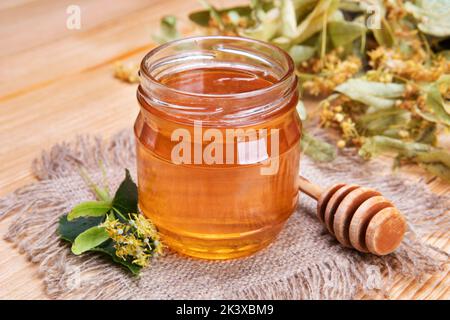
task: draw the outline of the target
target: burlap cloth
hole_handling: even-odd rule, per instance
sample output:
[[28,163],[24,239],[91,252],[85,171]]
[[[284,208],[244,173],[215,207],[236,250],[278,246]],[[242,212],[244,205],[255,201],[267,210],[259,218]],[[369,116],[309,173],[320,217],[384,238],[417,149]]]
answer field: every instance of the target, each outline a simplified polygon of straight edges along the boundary
[[409,181],[394,173],[384,165],[386,175],[376,162],[366,163],[356,157],[342,156],[332,163],[324,164],[313,163],[304,156],[301,161],[301,173],[324,187],[340,180],[378,188],[388,198],[392,200],[407,217],[409,228],[405,241],[395,253],[384,257],[377,257],[341,247],[314,218],[315,203],[303,194],[299,208],[292,216],[275,242],[266,249],[248,258],[226,261],[207,261],[192,259],[169,252],[143,271],[140,277],[133,277],[126,271],[97,254],[72,255],[67,243],[60,240],[56,232],[59,217],[70,210],[76,203],[94,198],[78,173],[77,167],[81,164],[88,168],[95,179],[100,179],[99,159],[105,163],[111,187],[115,189],[124,176],[123,168],[128,167],[135,176],[135,157],[134,140],[130,131],[123,131],[108,142],[97,138],[81,137],[76,141],[55,146],[34,162],[34,172],[40,181],[25,187],[0,200],[0,216],[13,215],[13,220],[5,237],[19,247],[34,263],[38,263],[47,293],[51,298],[140,299],[231,299],[235,298],[302,299],[342,299],[353,298],[359,291],[372,292],[386,292],[391,284],[391,280],[396,273],[420,279],[422,275],[443,268],[448,259],[447,254],[422,242],[424,236],[438,230],[448,235],[450,219],[447,212],[450,202],[450,197],[439,197],[431,193],[423,182]]

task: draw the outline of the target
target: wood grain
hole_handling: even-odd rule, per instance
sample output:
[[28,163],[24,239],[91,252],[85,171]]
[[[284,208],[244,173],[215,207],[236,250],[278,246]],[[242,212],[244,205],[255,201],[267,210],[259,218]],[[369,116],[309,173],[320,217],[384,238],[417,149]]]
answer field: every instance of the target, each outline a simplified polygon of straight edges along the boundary
[[[118,1],[96,0],[78,0],[82,10],[82,30],[67,30],[65,26],[66,8],[71,1],[61,0],[1,0],[0,5],[0,115],[0,197],[19,187],[34,181],[29,164],[44,149],[57,142],[73,139],[77,134],[100,134],[107,138],[117,131],[132,125],[138,110],[135,98],[135,86],[121,83],[112,77],[112,63],[119,59],[139,61],[143,54],[151,48],[151,33],[157,29],[161,16],[174,13],[181,17],[200,6],[196,0],[138,0]],[[15,299],[46,299],[36,265],[32,263],[9,243],[1,239],[0,244],[0,298]],[[390,296],[395,299],[413,298],[418,299],[449,299],[449,277],[448,272],[427,276],[421,284],[417,280],[398,277]],[[430,187],[437,193],[450,193],[450,186],[430,176]],[[436,235],[428,240],[446,251],[450,249],[449,240],[441,235]],[[244,0],[213,1],[219,6],[246,3]],[[11,219],[7,218],[0,222],[0,238],[4,235]],[[424,172],[412,167],[410,176],[420,178]]]

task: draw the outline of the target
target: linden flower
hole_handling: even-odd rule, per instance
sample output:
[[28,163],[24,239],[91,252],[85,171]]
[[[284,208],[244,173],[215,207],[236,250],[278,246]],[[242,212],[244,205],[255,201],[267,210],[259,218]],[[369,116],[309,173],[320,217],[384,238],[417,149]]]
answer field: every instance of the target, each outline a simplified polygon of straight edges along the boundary
[[[438,55],[430,60],[430,64],[426,64],[428,55],[422,47],[423,46],[421,42],[417,40],[411,40],[409,43],[412,49],[413,54],[406,54],[402,53],[397,49],[387,49],[381,46],[374,50],[368,52],[370,59],[369,65],[377,70],[371,73],[369,72],[367,76],[372,77],[377,73],[384,74],[382,73],[391,74],[400,77],[416,81],[421,81],[430,82],[435,81],[441,76],[450,72],[450,63],[443,55]],[[375,79],[385,83],[382,79]]]
[[154,225],[141,214],[131,214],[130,217],[129,223],[123,223],[116,219],[107,219],[102,225],[106,230],[109,236],[114,242],[114,246],[116,250],[116,255],[123,260],[128,260],[137,265],[144,267],[148,266],[152,257],[155,257],[163,254],[163,246],[160,241],[158,233]]
[[116,78],[125,82],[131,83],[135,83],[139,82],[139,77],[138,73],[139,69],[139,65],[137,64],[125,64],[121,62],[116,62],[115,65],[114,71],[114,75]]
[[355,56],[348,56],[344,61],[338,55],[341,50],[337,49],[332,51],[322,58],[315,58],[311,59],[307,62],[302,64],[300,70],[302,72],[317,74],[313,79],[305,81],[303,85],[304,90],[309,94],[314,96],[330,94],[334,89],[336,87],[346,81],[359,71],[362,65],[360,59]]
[[345,121],[341,122],[340,126],[343,134],[342,135],[345,141],[348,141],[355,138],[358,138],[359,136],[358,132],[357,132],[355,124],[352,119],[348,118]]

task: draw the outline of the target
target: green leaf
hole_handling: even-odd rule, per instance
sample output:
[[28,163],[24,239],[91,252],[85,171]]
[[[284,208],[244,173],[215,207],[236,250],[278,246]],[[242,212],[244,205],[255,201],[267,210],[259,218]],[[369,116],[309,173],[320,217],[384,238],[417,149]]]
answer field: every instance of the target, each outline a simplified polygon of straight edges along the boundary
[[385,109],[393,107],[395,104],[396,99],[402,98],[405,86],[401,84],[373,82],[360,79],[351,79],[335,88],[335,91],[339,92],[355,100],[374,108],[376,109]]
[[404,4],[406,11],[413,15],[417,22],[419,30],[426,34],[437,37],[450,37],[450,0],[422,0],[420,1],[415,1],[415,4],[409,1]]
[[70,221],[77,218],[82,217],[89,217],[87,216],[96,217],[100,217],[106,214],[110,209],[111,211],[112,206],[110,201],[87,201],[79,204],[74,207],[68,215],[68,220]]
[[126,169],[125,173],[125,178],[117,190],[112,202],[112,207],[120,212],[120,213],[125,215],[131,213],[138,213],[138,193],[136,184],[132,180],[130,173],[128,169]]
[[104,242],[110,238],[104,227],[95,226],[89,229],[88,229],[77,236],[74,241],[71,250],[75,255],[79,255],[96,247]]
[[316,51],[316,48],[308,46],[302,45],[295,45],[290,48],[289,53],[296,65],[313,57]]
[[328,27],[328,32],[334,47],[338,47],[342,46],[343,47],[351,43],[355,40],[359,38],[366,32],[366,28],[362,24],[354,22],[342,21],[332,21],[328,23],[327,29]]
[[153,40],[160,44],[163,44],[170,41],[180,38],[180,34],[177,29],[177,19],[175,16],[169,15],[162,18],[160,24],[160,28],[159,33],[153,35]]
[[307,133],[303,133],[301,141],[301,147],[303,152],[314,160],[320,162],[330,162],[336,158],[336,150],[333,146],[328,143],[313,136]]
[[61,238],[72,243],[78,235],[87,230],[95,226],[97,226],[103,222],[103,217],[83,217],[70,221],[67,219],[68,215],[65,215],[60,218],[59,223],[58,232]]

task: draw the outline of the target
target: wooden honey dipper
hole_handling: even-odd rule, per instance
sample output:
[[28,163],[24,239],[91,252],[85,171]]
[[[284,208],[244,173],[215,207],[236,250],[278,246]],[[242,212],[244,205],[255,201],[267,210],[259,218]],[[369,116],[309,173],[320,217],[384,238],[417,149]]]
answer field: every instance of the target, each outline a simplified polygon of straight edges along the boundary
[[318,186],[300,176],[299,179],[299,189],[309,196],[317,200],[317,217],[327,228],[330,233],[345,247],[353,248],[361,252],[369,252],[376,255],[386,255],[394,251],[400,244],[406,231],[406,221],[404,217],[395,207],[392,203],[385,198],[377,191],[373,189],[361,187],[357,185],[340,183],[332,186],[324,191]]

